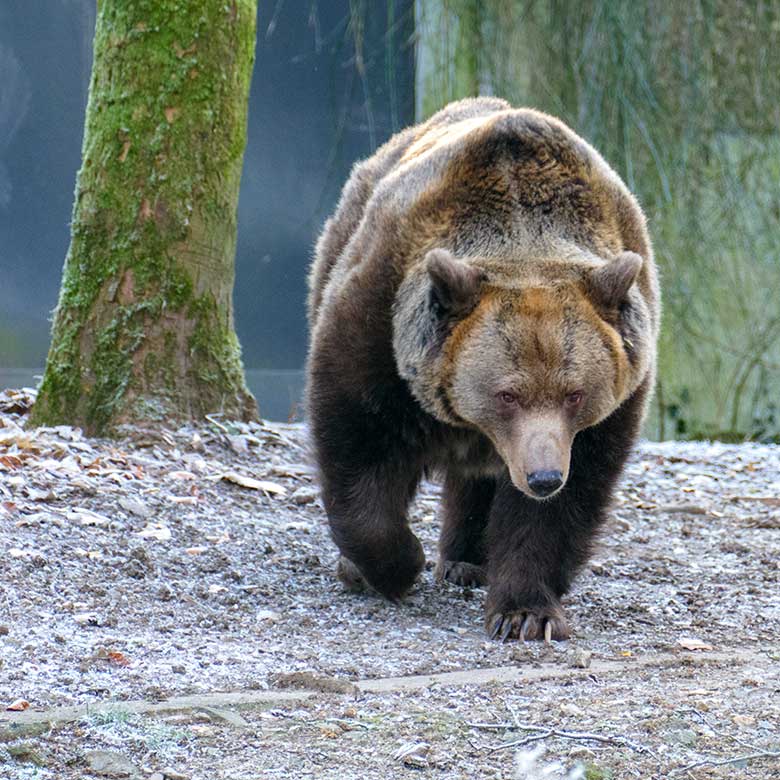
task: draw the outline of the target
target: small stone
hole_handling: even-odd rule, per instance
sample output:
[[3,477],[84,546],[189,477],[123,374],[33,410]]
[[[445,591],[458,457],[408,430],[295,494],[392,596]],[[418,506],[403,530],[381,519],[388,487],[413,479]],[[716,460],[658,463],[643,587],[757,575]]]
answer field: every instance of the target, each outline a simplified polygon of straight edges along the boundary
[[696,743],[697,737],[696,733],[690,729],[685,728],[671,732],[668,738],[670,741],[687,747],[691,747]]
[[37,737],[49,731],[51,726],[47,723],[33,722],[27,723],[7,723],[4,725],[0,722],[0,743],[4,743],[19,739]]
[[78,613],[74,615],[74,619],[79,625],[86,626],[97,626],[101,625],[100,620],[97,614],[93,612],[87,612],[85,613]]
[[44,756],[31,745],[24,743],[11,745],[6,747],[8,754],[17,761],[25,763],[31,763],[37,766],[44,766],[46,763]]
[[246,437],[242,435],[233,435],[227,434],[226,437],[232,450],[238,455],[247,454],[248,452],[248,442]]
[[166,780],[188,780],[188,776],[173,769],[169,768],[162,769],[162,774]]
[[147,505],[142,501],[134,497],[121,497],[118,501],[119,506],[127,512],[141,518],[147,518],[151,513],[151,511]]
[[0,636],[5,636],[9,634],[10,630],[8,626],[6,625],[0,625]]
[[595,751],[586,746],[577,745],[571,748],[568,752],[569,758],[580,759],[587,759],[595,755]]
[[134,579],[144,579],[149,569],[140,561],[135,559],[131,559],[122,564],[122,572],[127,576]]
[[157,594],[157,598],[161,601],[170,601],[173,597],[173,592],[167,584],[163,583],[158,589]]
[[139,774],[137,767],[128,759],[123,755],[113,751],[93,750],[85,753],[85,758],[88,765],[92,772],[107,777],[131,777]]
[[302,505],[309,504],[315,502],[320,492],[316,488],[304,487],[300,487],[293,492],[290,497],[295,504]]
[[154,772],[151,776],[150,774],[149,780],[165,780],[165,777],[162,773],[158,772]]
[[569,664],[571,668],[576,668],[585,669],[590,668],[592,657],[592,652],[578,648],[574,650],[571,656]]

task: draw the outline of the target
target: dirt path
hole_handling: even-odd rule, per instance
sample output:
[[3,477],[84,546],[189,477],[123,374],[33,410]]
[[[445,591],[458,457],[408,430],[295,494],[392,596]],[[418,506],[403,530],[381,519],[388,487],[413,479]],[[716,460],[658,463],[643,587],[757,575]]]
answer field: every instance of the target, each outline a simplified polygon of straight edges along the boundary
[[[440,778],[514,778],[516,752],[545,745],[539,763],[591,764],[589,777],[666,778],[691,763],[780,750],[780,447],[756,445],[643,444],[630,464],[601,546],[564,605],[576,636],[555,646],[489,643],[482,630],[482,591],[435,585],[430,569],[402,606],[345,593],[332,576],[335,557],[307,463],[303,430],[295,426],[227,426],[218,420],[204,428],[165,432],[130,431],[122,442],[89,441],[71,429],[24,431],[22,394],[4,393],[0,406],[0,702],[28,701],[29,710],[0,719],[0,778],[29,778],[152,777],[164,769],[193,780],[290,777],[387,778],[421,775]],[[780,778],[780,758],[764,755],[740,765],[702,766],[681,772],[679,777]],[[426,485],[413,510],[413,524],[432,563],[435,558],[437,486]],[[210,695],[232,691],[238,699],[195,699],[185,706],[93,708],[106,702],[162,702],[173,697]],[[50,731],[35,713],[61,707],[82,708]],[[28,721],[21,735],[7,731],[12,717]],[[507,741],[540,737],[524,746],[494,749]],[[384,679],[412,676],[415,683],[379,683]]]

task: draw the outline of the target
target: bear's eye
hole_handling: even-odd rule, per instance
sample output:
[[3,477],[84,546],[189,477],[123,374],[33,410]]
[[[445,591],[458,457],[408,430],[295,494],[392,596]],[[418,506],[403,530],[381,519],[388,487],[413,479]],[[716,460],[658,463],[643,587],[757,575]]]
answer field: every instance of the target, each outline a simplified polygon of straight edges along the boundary
[[501,391],[496,394],[497,399],[503,404],[508,405],[516,405],[519,401],[518,397],[515,393],[508,391]]
[[577,391],[570,393],[566,396],[565,401],[566,406],[570,409],[575,409],[579,407],[583,401],[584,395],[582,391]]

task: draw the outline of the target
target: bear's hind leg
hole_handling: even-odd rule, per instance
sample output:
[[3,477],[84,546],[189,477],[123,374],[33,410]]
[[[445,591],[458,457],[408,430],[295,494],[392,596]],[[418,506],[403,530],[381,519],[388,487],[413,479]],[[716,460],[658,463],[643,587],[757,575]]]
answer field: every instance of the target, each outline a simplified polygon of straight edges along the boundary
[[[398,600],[411,586],[426,562],[421,543],[409,528],[406,511],[416,490],[422,469],[415,459],[394,449],[387,439],[384,447],[370,436],[346,442],[345,436],[352,426],[341,425],[336,436],[323,436],[318,442],[318,461],[323,498],[333,538],[342,554],[337,570],[338,577],[349,589],[358,590],[366,583],[390,600]],[[338,446],[327,446],[335,440]]]
[[481,586],[486,584],[485,559],[485,529],[495,491],[495,478],[467,478],[449,469],[443,486],[441,511],[442,525],[439,543],[439,559],[436,570],[437,579],[463,586]]

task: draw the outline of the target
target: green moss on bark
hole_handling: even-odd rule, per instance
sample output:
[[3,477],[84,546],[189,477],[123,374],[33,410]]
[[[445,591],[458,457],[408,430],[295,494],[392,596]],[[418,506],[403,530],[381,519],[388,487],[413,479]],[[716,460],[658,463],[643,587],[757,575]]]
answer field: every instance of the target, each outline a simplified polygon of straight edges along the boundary
[[245,386],[239,346],[233,327],[232,296],[236,234],[236,209],[246,131],[246,110],[254,55],[256,0],[101,0],[96,28],[95,54],[82,153],[83,160],[76,187],[71,244],[65,266],[46,370],[33,416],[34,423],[75,423],[101,433],[118,423],[160,417],[189,418],[215,411],[238,417],[253,416],[256,407]]

